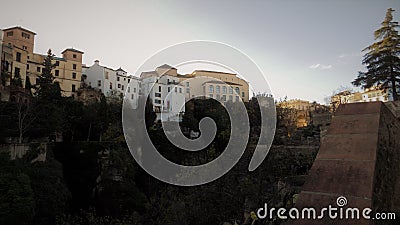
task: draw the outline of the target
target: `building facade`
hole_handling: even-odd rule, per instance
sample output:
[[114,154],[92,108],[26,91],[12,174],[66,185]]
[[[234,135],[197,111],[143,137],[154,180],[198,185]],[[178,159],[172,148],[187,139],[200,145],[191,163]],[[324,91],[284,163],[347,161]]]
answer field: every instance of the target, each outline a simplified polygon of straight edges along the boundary
[[83,77],[84,82],[87,86],[98,90],[102,93],[107,97],[117,96],[129,101],[132,107],[137,107],[139,97],[140,93],[140,86],[141,81],[137,78],[133,76],[127,74],[127,72],[120,68],[116,70],[100,65],[99,60],[96,60],[92,66],[88,67],[84,66],[83,69]]
[[[249,102],[249,86],[248,82],[241,78],[240,78],[235,74],[222,72],[202,70],[196,70],[190,74],[184,75],[179,76],[181,82],[185,85],[186,95],[186,99],[192,98],[195,96],[203,95],[207,97],[212,98],[219,100],[223,102],[230,101],[236,102],[240,99],[244,102]],[[200,80],[192,78],[204,78]]]
[[179,79],[177,75],[177,69],[167,65],[161,65],[163,66],[157,67],[155,71],[142,72],[140,77],[141,81],[141,89],[144,97],[148,96],[151,101],[153,105],[153,109],[157,116],[156,120],[167,121],[181,121],[183,113],[185,112],[185,90],[182,84],[179,83]]
[[339,93],[331,97],[331,106],[334,110],[337,109],[340,104],[354,103],[361,102],[368,102],[379,101],[386,102],[392,100],[393,100],[390,95],[388,90],[382,90],[375,86],[370,88],[366,88],[363,92],[351,92],[347,90]]
[[[35,53],[34,51],[35,35],[37,34],[22,27],[13,27],[2,30],[4,31],[4,43],[2,53],[2,62],[4,59],[5,70],[10,73],[10,79],[16,77],[20,77],[24,88],[27,84],[34,86],[37,82],[37,78],[41,75],[43,68],[43,63],[46,55]],[[72,48],[68,48],[61,53],[63,57],[54,57],[54,61],[55,67],[52,71],[55,81],[59,83],[62,91],[62,95],[68,97],[74,97],[81,84],[82,66],[82,60],[83,52]]]

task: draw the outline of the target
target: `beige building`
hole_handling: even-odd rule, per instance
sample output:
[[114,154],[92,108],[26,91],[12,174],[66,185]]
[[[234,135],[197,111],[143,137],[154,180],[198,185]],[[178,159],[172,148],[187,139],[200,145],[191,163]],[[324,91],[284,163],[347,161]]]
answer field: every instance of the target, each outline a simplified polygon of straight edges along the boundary
[[305,100],[296,99],[280,102],[276,105],[282,108],[284,108],[295,109],[288,116],[293,118],[288,118],[294,120],[296,124],[296,127],[299,128],[308,126],[311,122],[313,122],[320,123],[317,121],[313,121],[316,115],[320,115],[321,113],[325,113],[328,111],[328,107],[319,104],[315,102],[310,102]]
[[[24,88],[29,78],[29,82],[32,86],[36,84],[37,77],[42,73],[43,67],[43,62],[46,55],[42,54],[34,53],[34,40],[36,33],[33,32],[21,27],[13,27],[4,30],[2,58],[9,59],[6,55],[12,54],[12,61],[4,62],[9,66],[5,68],[10,72],[12,79],[16,75],[20,75]],[[68,48],[61,53],[63,57],[54,57],[54,62],[56,66],[52,73],[59,84],[62,91],[63,96],[69,97],[70,96],[74,97],[81,84],[82,68],[82,58],[83,52],[72,48]],[[4,48],[5,45],[8,48]]]
[[[236,74],[221,72],[201,70],[196,70],[190,74],[184,75],[179,76],[181,83],[185,86],[186,90],[186,99],[191,98],[197,96],[203,95],[207,97],[218,99],[225,101],[238,101],[240,97],[244,102],[249,102],[249,87],[248,82],[243,79],[239,78]],[[202,77],[204,79],[197,79]],[[214,78],[216,79],[209,79]]]
[[334,111],[337,109],[340,104],[363,102],[380,101],[385,102],[389,101],[389,94],[387,90],[382,90],[377,87],[366,88],[363,92],[355,92],[353,93],[347,90],[339,93],[331,97],[331,105]]

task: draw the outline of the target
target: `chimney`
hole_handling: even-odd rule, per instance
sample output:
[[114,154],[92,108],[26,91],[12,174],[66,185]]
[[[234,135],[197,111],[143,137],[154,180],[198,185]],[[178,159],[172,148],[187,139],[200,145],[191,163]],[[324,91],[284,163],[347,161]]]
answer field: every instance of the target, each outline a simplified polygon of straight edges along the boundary
[[93,62],[97,65],[99,65],[99,60],[96,60]]

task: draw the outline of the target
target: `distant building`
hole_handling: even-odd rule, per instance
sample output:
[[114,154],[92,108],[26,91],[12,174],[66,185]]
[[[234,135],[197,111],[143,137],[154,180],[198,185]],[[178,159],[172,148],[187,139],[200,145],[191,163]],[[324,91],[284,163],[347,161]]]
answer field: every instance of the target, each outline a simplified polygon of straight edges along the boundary
[[364,90],[365,91],[361,93],[362,95],[362,101],[365,102],[379,101],[386,102],[390,99],[389,98],[388,90],[381,90],[377,87],[372,87]]
[[137,78],[133,76],[127,74],[127,72],[120,68],[116,70],[100,65],[99,60],[96,60],[92,66],[88,67],[84,66],[83,69],[84,82],[87,86],[98,90],[102,93],[107,97],[115,95],[122,97],[128,100],[133,104],[132,107],[137,107],[140,91],[140,85],[141,81]]
[[[5,35],[4,36],[2,54],[2,61],[4,61],[4,66],[3,71],[8,71],[11,79],[17,76],[21,78],[23,86],[24,87],[29,83],[31,86],[35,85],[38,77],[42,73],[43,67],[43,62],[46,56],[43,54],[34,53],[34,40],[36,33],[21,27],[11,27],[3,30]],[[80,88],[82,69],[82,58],[83,52],[72,48],[68,48],[61,53],[63,57],[54,57],[54,62],[56,66],[51,73],[55,76],[55,81],[59,83],[62,91],[62,95],[68,97],[76,95],[76,91]]]
[[[296,126],[298,128],[305,127],[311,124],[318,125],[322,124],[321,120],[329,117],[328,111],[329,111],[327,106],[322,105],[315,102],[310,102],[305,100],[295,99],[291,99],[293,100],[283,101],[278,103],[277,106],[284,108],[294,109],[293,115],[288,115],[294,118],[288,118],[295,120]],[[322,114],[324,114],[324,118],[321,118]]]
[[142,72],[140,77],[141,81],[141,89],[144,96],[149,96],[153,105],[153,109],[157,116],[156,120],[167,121],[181,121],[182,115],[185,111],[185,90],[183,85],[179,83],[179,79],[177,75],[177,69],[165,64],[159,67],[157,67],[155,71]]
[[337,109],[340,104],[354,103],[361,102],[368,102],[379,101],[386,102],[393,99],[391,99],[391,98],[388,90],[382,90],[375,86],[370,88],[366,88],[363,92],[351,92],[347,90],[334,95],[331,98],[331,105],[334,111]]
[[[232,101],[234,102],[239,100],[240,97],[243,102],[249,102],[249,87],[248,82],[243,79],[239,78],[236,74],[221,72],[201,70],[196,70],[190,74],[182,75],[179,76],[181,82],[184,84],[186,92],[186,99],[194,98],[192,97],[196,96],[203,95],[207,97],[216,99],[224,101]],[[202,77],[205,79],[192,79],[195,78],[199,78]]]

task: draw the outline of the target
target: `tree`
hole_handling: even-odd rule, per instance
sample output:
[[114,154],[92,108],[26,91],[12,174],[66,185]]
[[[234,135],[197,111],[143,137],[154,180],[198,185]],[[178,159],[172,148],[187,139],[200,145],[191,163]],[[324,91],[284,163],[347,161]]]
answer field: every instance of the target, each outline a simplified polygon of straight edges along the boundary
[[47,53],[47,56],[44,58],[42,74],[38,76],[37,83],[35,87],[36,91],[35,93],[38,98],[52,101],[53,100],[57,100],[61,98],[61,90],[59,85],[58,82],[54,82],[54,77],[52,73],[52,71],[56,66],[57,65],[53,64],[54,55],[51,50],[50,48]]
[[53,62],[54,58],[54,54],[52,54],[51,49],[49,49],[45,58],[42,65],[44,66],[41,75],[38,76],[36,85],[34,86],[35,92],[35,99],[38,109],[36,113],[38,115],[37,124],[39,129],[42,129],[39,133],[43,136],[50,135],[54,135],[55,133],[60,131],[62,124],[63,106],[61,93],[61,89],[57,81],[56,82],[52,72],[56,65]]
[[390,89],[394,100],[399,100],[399,94],[397,89],[400,83],[400,36],[396,29],[399,27],[398,22],[394,22],[392,14],[395,10],[390,7],[387,11],[386,16],[379,29],[374,32],[374,36],[377,41],[363,50],[368,52],[364,55],[362,63],[366,66],[367,72],[362,72],[360,71],[357,78],[351,83],[356,86],[361,86],[364,88],[369,88],[375,85],[384,90]]

